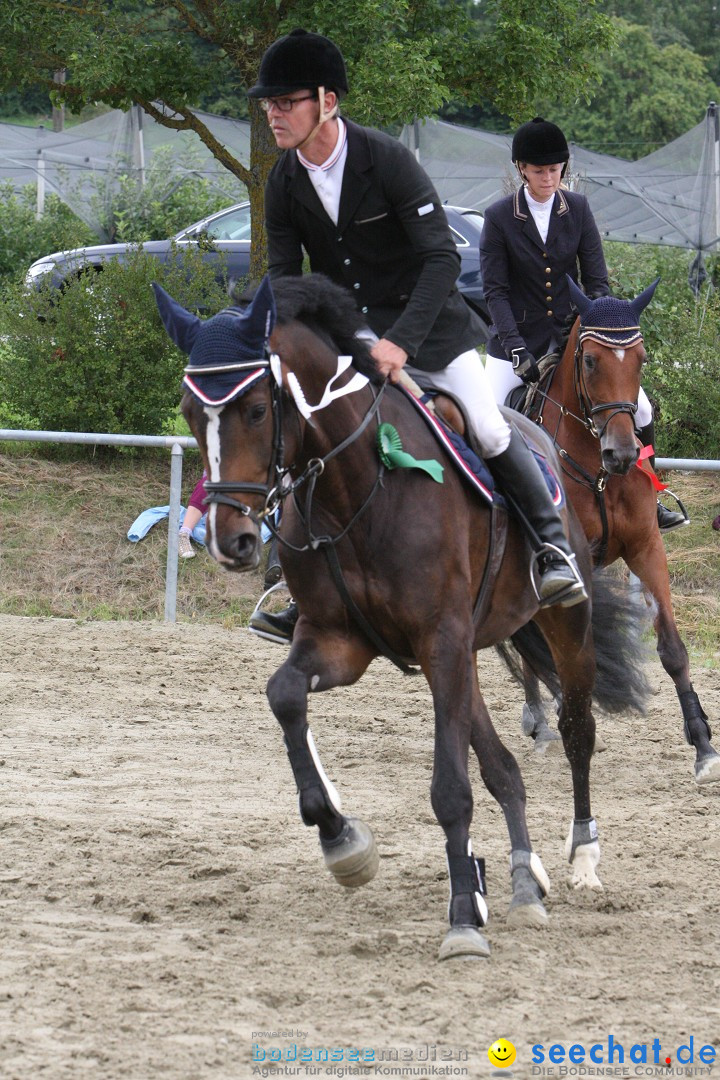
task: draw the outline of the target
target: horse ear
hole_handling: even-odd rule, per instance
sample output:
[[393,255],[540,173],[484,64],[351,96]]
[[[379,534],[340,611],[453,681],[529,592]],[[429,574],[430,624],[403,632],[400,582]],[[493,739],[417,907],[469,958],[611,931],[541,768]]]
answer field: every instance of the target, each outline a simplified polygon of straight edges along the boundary
[[276,304],[269,276],[265,275],[257,289],[251,303],[245,310],[243,320],[244,329],[238,326],[238,332],[246,337],[250,328],[252,335],[266,342],[274,327],[276,320]]
[[154,282],[152,284],[156,301],[162,321],[170,337],[181,350],[189,355],[199,330],[202,325],[202,320],[185,309],[176,301],[158,284]]
[[571,300],[579,312],[581,317],[589,310],[593,302],[578,286],[571,276],[566,274],[570,292]]
[[640,315],[650,301],[661,278],[659,277],[630,303],[631,308],[638,319]]

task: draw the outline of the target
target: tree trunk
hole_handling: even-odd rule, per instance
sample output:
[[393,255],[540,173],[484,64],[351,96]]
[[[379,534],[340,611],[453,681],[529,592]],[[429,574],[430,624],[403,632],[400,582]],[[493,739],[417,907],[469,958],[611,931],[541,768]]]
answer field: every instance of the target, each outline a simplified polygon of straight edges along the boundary
[[265,114],[256,100],[249,98],[251,128],[250,137],[250,180],[247,185],[251,209],[252,240],[251,249],[250,274],[252,282],[258,283],[267,271],[267,243],[264,210],[264,191],[267,178],[278,156],[278,151]]

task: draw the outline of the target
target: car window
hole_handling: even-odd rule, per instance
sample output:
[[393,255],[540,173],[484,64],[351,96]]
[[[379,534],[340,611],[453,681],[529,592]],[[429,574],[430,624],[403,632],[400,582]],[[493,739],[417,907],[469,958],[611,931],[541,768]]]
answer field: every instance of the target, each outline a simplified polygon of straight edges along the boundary
[[204,231],[211,237],[218,240],[251,241],[251,227],[250,206],[248,205],[219,216],[210,221]]
[[450,225],[450,230],[452,234],[455,243],[457,247],[466,247],[470,246],[468,240],[464,237],[454,228]]
[[251,230],[250,205],[245,204],[214,216],[209,220],[190,227],[177,235],[176,240],[189,240],[201,234],[220,241],[251,241]]
[[475,211],[470,211],[461,215],[463,221],[469,221],[480,231],[482,231],[484,224],[484,219],[483,215]]

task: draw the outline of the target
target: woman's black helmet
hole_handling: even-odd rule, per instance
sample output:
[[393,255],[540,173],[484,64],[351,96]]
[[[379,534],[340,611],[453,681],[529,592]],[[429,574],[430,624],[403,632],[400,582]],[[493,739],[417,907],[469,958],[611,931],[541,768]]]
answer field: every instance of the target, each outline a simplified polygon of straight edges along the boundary
[[275,41],[266,51],[261,61],[257,84],[248,91],[248,96],[256,98],[266,98],[282,96],[298,90],[322,88],[334,90],[339,98],[348,92],[347,77],[344,59],[338,47],[327,37],[300,29],[296,29]]
[[567,142],[563,133],[558,126],[537,116],[531,121],[522,125],[515,134],[512,144],[512,159],[513,163],[522,162],[535,165],[546,165],[568,161],[570,156]]

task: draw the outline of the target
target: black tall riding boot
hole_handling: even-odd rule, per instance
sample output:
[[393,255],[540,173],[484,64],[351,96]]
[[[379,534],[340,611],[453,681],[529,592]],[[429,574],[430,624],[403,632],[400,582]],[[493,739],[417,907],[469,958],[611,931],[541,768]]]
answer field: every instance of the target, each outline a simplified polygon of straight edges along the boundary
[[[660,531],[665,532],[675,528],[689,524],[689,518],[678,498],[670,492],[682,510],[682,513],[670,510],[657,498],[657,518]],[[654,446],[655,435],[654,430],[654,420],[638,431],[638,436],[643,446]],[[653,471],[655,466],[655,457],[654,452],[648,459]]]
[[532,545],[539,553],[537,564],[539,576],[538,590],[541,601],[546,605],[557,603],[563,606],[571,606],[588,598],[575,564],[575,556],[570,548],[559,513],[552,500],[539,465],[520,434],[513,427],[509,446],[504,452],[486,461],[494,478],[498,480],[509,500],[516,503],[521,517],[526,518],[531,531],[530,537]]

